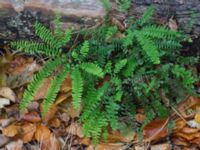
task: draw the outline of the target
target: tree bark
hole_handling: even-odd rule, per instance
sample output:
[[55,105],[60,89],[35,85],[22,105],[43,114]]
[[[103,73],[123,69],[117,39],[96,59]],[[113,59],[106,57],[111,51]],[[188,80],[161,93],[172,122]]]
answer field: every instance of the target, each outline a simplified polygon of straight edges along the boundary
[[130,11],[129,15],[132,15],[137,16],[142,14],[147,7],[152,5],[155,7],[156,11],[154,18],[157,22],[164,24],[168,24],[170,19],[170,18],[177,22],[178,28],[182,30],[186,33],[190,34],[195,37],[199,36],[200,34],[200,0],[132,0],[133,4],[133,5]]

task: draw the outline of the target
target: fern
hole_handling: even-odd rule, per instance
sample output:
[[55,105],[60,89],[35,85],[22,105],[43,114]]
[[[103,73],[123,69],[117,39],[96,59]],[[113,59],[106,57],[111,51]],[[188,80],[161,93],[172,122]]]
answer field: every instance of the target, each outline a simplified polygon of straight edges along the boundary
[[81,103],[82,94],[83,90],[83,80],[81,76],[81,74],[78,68],[75,68],[72,72],[72,92],[73,104],[74,108],[78,109],[80,107]]
[[56,56],[59,55],[60,51],[56,51],[52,49],[51,48],[50,46],[42,43],[38,43],[33,41],[27,41],[19,40],[21,41],[11,42],[11,46],[14,48],[18,49],[25,52],[29,54],[42,54],[52,57],[52,56]]
[[152,40],[146,38],[139,33],[141,32],[136,32],[135,35],[138,41],[147,55],[148,55],[150,59],[154,64],[158,64],[160,63],[160,59],[158,50],[156,46],[154,45],[153,41],[150,41]]
[[50,61],[46,64],[44,66],[42,70],[33,77],[33,80],[28,86],[24,93],[22,101],[20,103],[20,110],[25,110],[28,104],[32,101],[34,96],[38,90],[42,85],[45,79],[54,71],[57,66],[58,68],[58,65],[62,64],[62,60],[61,59],[57,59],[53,61]]
[[61,46],[57,44],[59,43],[59,42],[47,28],[43,25],[37,22],[34,24],[34,26],[36,35],[37,35],[45,42],[52,47],[56,49],[57,49]]
[[118,6],[120,10],[125,12],[126,11],[130,8],[131,4],[131,0],[123,0],[119,1],[119,2]]
[[98,77],[101,77],[101,79],[104,75],[103,71],[100,67],[95,64],[91,63],[82,63],[80,66],[83,70]]
[[84,41],[84,42],[80,50],[80,54],[84,57],[86,57],[88,55],[89,49],[89,42],[88,41]]
[[124,59],[119,61],[115,64],[115,68],[114,71],[116,74],[120,72],[122,68],[124,68],[127,63],[127,59]]
[[45,97],[45,98],[42,105],[43,106],[42,109],[43,107],[42,112],[42,116],[46,116],[45,115],[49,110],[51,106],[52,106],[55,99],[60,89],[60,87],[62,84],[67,75],[68,75],[69,71],[69,66],[67,65],[65,65],[62,72],[59,73],[51,83],[46,96]]

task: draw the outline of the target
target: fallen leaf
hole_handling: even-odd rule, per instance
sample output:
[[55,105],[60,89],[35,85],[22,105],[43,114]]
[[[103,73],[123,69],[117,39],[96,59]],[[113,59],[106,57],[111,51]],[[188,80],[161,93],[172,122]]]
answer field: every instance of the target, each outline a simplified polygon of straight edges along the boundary
[[10,100],[5,98],[0,98],[0,108],[4,108],[4,106],[6,106],[10,104]]
[[26,113],[23,117],[23,119],[29,122],[37,123],[41,121],[41,119],[40,115],[36,112],[28,112],[30,113]]
[[1,128],[2,127],[4,128],[9,125],[15,121],[15,118],[13,117],[8,118],[0,119]]
[[150,141],[154,141],[154,142],[159,140],[164,137],[166,137],[168,132],[167,129],[166,125],[167,125],[169,119],[156,119],[152,121],[144,127],[143,132],[143,133],[145,140]]
[[46,79],[43,83],[41,87],[39,88],[34,96],[34,100],[36,101],[42,99],[44,99],[47,93],[49,87],[53,78],[51,77],[50,77]]
[[0,147],[2,147],[11,141],[11,138],[5,136],[0,134]]
[[117,131],[111,131],[113,132],[108,134],[107,142],[110,143],[114,143],[119,142],[126,143],[131,142],[134,138],[136,134],[135,131],[131,130],[133,131],[131,131],[125,135],[124,136],[121,132]]
[[184,120],[180,119],[178,119],[177,121],[176,119],[176,123],[175,126],[173,130],[177,131],[182,129],[186,126],[186,122]]
[[50,129],[43,125],[38,125],[35,133],[35,139],[39,142],[47,140],[49,140],[49,139],[51,135],[51,131],[49,130]]
[[200,138],[200,133],[196,132],[198,133],[185,134],[187,133],[178,132],[174,134],[176,135],[174,136],[179,137],[185,139],[188,141],[190,141],[196,138]]
[[83,137],[85,138],[80,139],[80,143],[84,145],[89,146],[91,144],[91,140],[89,138]]
[[23,146],[23,141],[21,140],[16,140],[18,141],[14,141],[10,143],[5,146],[6,150],[22,150]]
[[[200,99],[196,97],[190,96],[186,97],[183,101],[180,101],[182,102],[178,104],[177,109],[183,118],[190,118],[195,115],[195,113],[189,114],[188,114],[186,110],[190,109],[191,108],[195,107],[195,106],[200,104]],[[177,112],[173,111],[172,114],[172,116],[177,116]]]
[[70,126],[66,128],[66,132],[73,135],[77,135],[78,137],[83,138],[84,137],[82,131],[82,126],[79,124],[75,122],[73,124],[72,122]]
[[12,88],[16,88],[21,86],[31,81],[32,77],[35,72],[40,70],[40,66],[34,61],[29,61],[28,59],[26,63],[26,61],[18,64],[16,65],[17,64],[12,64],[10,70],[8,71],[7,82],[6,80],[8,87]]
[[163,144],[151,145],[151,150],[172,150],[172,148],[171,144],[167,143],[165,143]]
[[59,115],[59,117],[61,120],[62,121],[66,124],[68,124],[70,120],[70,116],[66,113],[63,113]]
[[57,105],[61,103],[65,100],[66,100],[72,96],[71,92],[67,92],[69,93],[60,93],[56,99],[55,102],[56,106]]
[[199,129],[187,127],[184,127],[180,132],[187,134],[191,134],[196,133],[200,130]]
[[173,137],[172,140],[175,145],[186,146],[190,145],[189,144],[185,139],[178,137]]
[[3,128],[2,133],[6,136],[10,137],[14,137],[16,135],[20,132],[20,127],[14,124],[10,125],[5,128]]
[[66,77],[66,78],[63,83],[61,87],[60,91],[66,93],[70,91],[71,91],[72,87],[72,84],[70,76]]
[[95,146],[95,150],[125,150],[126,149],[126,145],[123,144],[125,143],[105,143],[107,144],[101,143],[103,144],[97,144],[99,145]]
[[21,127],[22,129],[22,134],[21,132],[23,142],[26,143],[30,142],[33,138],[36,130],[36,125],[31,123],[28,123],[26,124]]
[[50,109],[45,115],[42,119],[42,121],[46,123],[50,121],[52,119],[53,119],[57,111],[57,105],[53,104]]
[[16,100],[16,96],[12,89],[11,89],[8,87],[4,87],[0,88],[0,96],[1,96],[12,101],[13,102],[17,101]]
[[57,118],[55,118],[50,121],[50,126],[55,128],[59,128],[61,124],[59,119]]
[[198,114],[195,114],[195,116],[194,120],[198,123],[200,124],[200,113],[196,113]]

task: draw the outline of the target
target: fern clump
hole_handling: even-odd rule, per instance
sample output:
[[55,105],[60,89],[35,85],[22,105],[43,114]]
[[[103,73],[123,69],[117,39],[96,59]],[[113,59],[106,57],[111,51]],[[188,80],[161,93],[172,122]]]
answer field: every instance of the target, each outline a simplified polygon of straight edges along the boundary
[[[94,29],[87,29],[81,30],[79,34],[81,40],[72,44],[71,40],[72,36],[72,30],[68,29],[62,33],[59,14],[55,20],[55,31],[52,32],[40,23],[36,23],[34,26],[37,36],[41,39],[39,42],[33,41],[21,41],[11,42],[11,46],[24,52],[31,54],[41,54],[49,58],[43,69],[36,74],[24,93],[23,99],[20,103],[20,110],[26,109],[27,105],[33,100],[34,96],[47,78],[54,75],[43,103],[42,115],[44,116],[49,110],[55,99],[62,83],[66,76],[71,76],[72,82],[72,103],[74,108],[82,108],[82,113],[79,119],[83,125],[83,131],[85,136],[93,138],[93,142],[96,143],[102,138],[106,138],[109,128],[116,130],[120,129],[120,118],[127,118],[125,124],[130,125],[133,121],[134,115],[138,106],[144,109],[146,117],[144,125],[156,117],[167,117],[170,110],[169,106],[174,105],[188,93],[194,94],[194,85],[197,80],[192,71],[185,68],[185,64],[192,65],[196,63],[194,58],[183,57],[180,53],[181,43],[185,36],[177,31],[173,31],[165,27],[154,24],[150,19],[154,12],[154,7],[149,7],[139,19],[132,21],[123,32],[119,31],[117,26],[113,25],[108,19],[101,25]],[[131,0],[119,1],[119,6],[120,10],[127,10],[131,4]],[[108,12],[112,7],[108,0],[102,0],[102,1]],[[62,49],[69,42],[72,46],[63,53]],[[166,99],[168,100],[166,105]]]

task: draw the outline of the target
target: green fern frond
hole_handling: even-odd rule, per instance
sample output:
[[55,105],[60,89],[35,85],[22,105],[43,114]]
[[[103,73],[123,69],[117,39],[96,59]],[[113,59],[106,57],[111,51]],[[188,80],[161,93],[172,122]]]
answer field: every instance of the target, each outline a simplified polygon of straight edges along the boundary
[[88,55],[89,49],[89,42],[88,41],[84,41],[83,45],[81,46],[80,53],[83,57],[86,57]]
[[123,73],[123,74],[127,77],[131,76],[135,70],[138,64],[138,60],[134,57],[132,56],[128,59],[126,67]]
[[70,29],[66,29],[64,36],[59,40],[58,47],[59,48],[66,45],[71,39],[72,34],[72,30]]
[[101,2],[103,6],[106,10],[106,11],[110,11],[112,7],[111,2],[110,4],[109,0],[101,0]]
[[20,41],[11,42],[11,47],[12,47],[25,52],[29,54],[37,54],[37,53],[46,55],[51,57],[54,56],[58,56],[60,52],[60,51],[57,50],[57,51],[51,48],[50,46],[43,43],[40,43],[32,41],[18,40]]
[[141,34],[140,33],[139,31],[135,31],[135,35],[138,41],[147,55],[154,64],[160,64],[160,62],[159,53],[157,48],[153,42],[153,41],[147,38]]
[[109,99],[109,100],[106,105],[106,115],[111,126],[113,130],[116,130],[118,127],[118,111],[120,107],[119,106],[116,102],[113,101],[113,99]]
[[69,66],[67,65],[65,65],[62,72],[59,73],[51,83],[46,96],[45,97],[45,98],[42,105],[42,116],[46,116],[45,115],[49,110],[53,103],[60,89],[60,87],[65,79],[69,72]]
[[117,33],[118,30],[116,26],[111,26],[113,27],[109,27],[107,30],[107,32],[105,36],[107,41],[109,39],[116,33]]
[[104,75],[103,71],[100,67],[93,63],[82,63],[80,66],[83,70],[89,73],[98,77],[101,77],[101,79]]
[[21,102],[20,103],[20,109],[21,111],[25,110],[28,105],[33,99],[34,95],[36,94],[38,90],[42,85],[46,78],[61,64],[62,64],[62,60],[60,59],[55,59],[57,60],[47,62],[44,66],[40,72],[35,75],[34,76],[32,81],[28,86],[23,95],[23,98]]
[[155,42],[156,46],[160,49],[169,50],[167,49],[173,50],[181,48],[182,46],[180,43],[174,40],[163,40],[165,41],[161,40],[155,40]]
[[83,80],[80,72],[78,68],[75,68],[72,72],[72,96],[73,100],[72,103],[74,108],[76,109],[80,108],[82,96],[83,90]]
[[118,73],[122,70],[121,69],[125,67],[127,63],[127,59],[124,59],[119,61],[115,64],[114,73],[118,74],[116,73]]
[[144,34],[146,37],[155,38],[168,40],[166,39],[176,39],[181,37],[182,35],[179,33],[173,30],[171,30],[165,27],[161,26],[150,25],[150,26],[143,27],[142,31],[141,29],[141,34]]
[[34,24],[34,26],[36,35],[38,35],[41,39],[52,47],[56,49],[60,48],[59,42],[53,35],[50,31],[49,29],[48,29],[43,25],[37,22]]
[[131,0],[123,0],[119,1],[119,2],[118,6],[120,10],[125,12],[126,11],[130,8],[131,4]]
[[142,16],[137,22],[140,26],[144,26],[143,25],[150,22],[152,16],[153,16],[155,9],[152,5],[151,7],[148,7],[144,12]]
[[60,38],[63,36],[63,33],[61,29],[61,20],[60,22],[61,18],[61,14],[60,13],[56,13],[54,21],[53,20],[54,26],[54,36],[59,39]]

